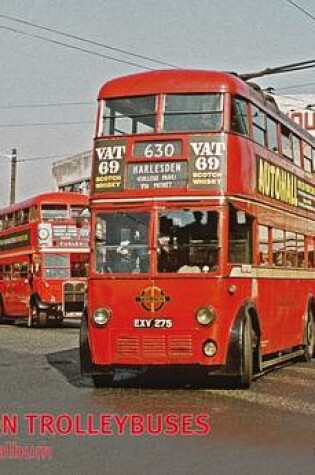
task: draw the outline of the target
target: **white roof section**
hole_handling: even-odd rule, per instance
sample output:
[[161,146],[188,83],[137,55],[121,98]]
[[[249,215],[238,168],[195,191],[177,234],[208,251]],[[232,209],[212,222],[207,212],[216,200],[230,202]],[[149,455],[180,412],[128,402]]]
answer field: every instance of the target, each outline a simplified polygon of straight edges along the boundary
[[52,168],[52,173],[55,180],[58,188],[77,183],[80,183],[90,179],[92,160],[92,151],[86,151],[70,157],[59,160],[53,163]]
[[315,136],[315,94],[301,94],[297,95],[274,96],[277,103],[280,109],[285,113],[293,120],[308,131],[311,135]]

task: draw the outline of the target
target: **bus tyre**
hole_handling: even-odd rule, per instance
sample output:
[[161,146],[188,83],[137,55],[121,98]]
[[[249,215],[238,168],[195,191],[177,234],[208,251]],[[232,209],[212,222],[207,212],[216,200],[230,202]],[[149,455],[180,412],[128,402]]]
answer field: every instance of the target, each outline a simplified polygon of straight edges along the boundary
[[113,380],[113,374],[104,374],[100,375],[92,375],[93,382],[95,387],[97,388],[101,388],[110,386],[112,384]]
[[244,317],[242,322],[241,331],[241,364],[242,372],[239,378],[239,387],[243,389],[248,389],[251,384],[253,376],[253,349],[252,328],[251,321],[249,317]]
[[87,374],[91,374],[94,369],[94,366],[92,362],[90,349],[88,339],[88,332],[86,316],[85,312],[84,312],[81,319],[80,333],[79,344],[80,366],[80,371],[81,375]]
[[41,327],[43,327],[47,326],[47,319],[48,321],[47,313],[45,312],[38,312],[37,321],[38,319],[38,325]]
[[315,348],[315,323],[313,317],[313,315],[310,309],[308,309],[307,318],[305,326],[304,335],[304,353],[302,357],[303,361],[309,362],[312,358],[314,356]]
[[4,305],[2,297],[0,297],[0,324],[4,322],[5,312]]
[[32,328],[32,327],[36,326],[37,322],[37,309],[35,305],[30,305],[29,308],[29,312],[28,316],[27,325],[28,328]]

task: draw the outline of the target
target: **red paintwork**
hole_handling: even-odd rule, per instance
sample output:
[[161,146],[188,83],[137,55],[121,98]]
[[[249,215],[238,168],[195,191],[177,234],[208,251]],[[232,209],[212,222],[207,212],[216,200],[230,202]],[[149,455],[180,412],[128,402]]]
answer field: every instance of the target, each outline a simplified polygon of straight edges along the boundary
[[241,93],[243,96],[249,94],[249,88],[242,80],[235,75],[228,73],[213,71],[181,70],[163,70],[134,74],[112,80],[104,84],[100,90],[98,99],[133,96],[150,94],[173,93],[184,92],[182,93],[194,92],[219,92]]
[[[142,277],[133,275],[113,278],[109,275],[101,277],[93,272],[93,263],[91,267],[88,294],[88,312],[89,322],[96,308],[107,306],[112,310],[112,317],[106,328],[98,328],[89,324],[89,340],[93,362],[102,365],[197,364],[209,366],[225,365],[231,329],[241,306],[249,299],[256,305],[261,329],[261,340],[265,342],[260,351],[264,355],[301,344],[303,337],[303,319],[308,298],[315,295],[315,287],[312,278],[303,280],[273,279],[260,279],[258,283],[251,278],[235,278],[229,277],[232,266],[227,263],[227,249],[224,245],[220,252],[220,268],[216,274],[172,275],[155,274],[154,263],[150,275]],[[231,74],[207,71],[188,71],[177,70],[142,73],[115,79],[103,85],[99,93],[99,99],[140,95],[184,92],[226,92],[225,105],[226,117],[221,135],[227,150],[227,176],[225,189],[219,193],[215,191],[183,189],[125,190],[117,192],[95,193],[91,196],[92,220],[97,211],[105,211],[126,209],[134,211],[153,210],[157,205],[153,198],[166,198],[158,202],[161,207],[196,209],[221,205],[223,216],[221,223],[221,241],[227,243],[228,233],[227,200],[223,205],[218,201],[203,201],[201,197],[218,196],[253,200],[249,203],[234,202],[236,205],[255,215],[258,220],[263,217],[275,226],[289,225],[291,219],[296,228],[294,213],[309,219],[309,231],[315,235],[314,214],[300,209],[292,210],[292,206],[259,195],[256,190],[256,167],[255,154],[278,166],[286,166],[282,159],[247,138],[229,133],[229,118],[227,112],[229,105],[229,93],[240,95],[259,103],[254,91],[239,78]],[[182,160],[189,161],[189,138],[194,135],[204,137],[208,134],[163,133],[127,136],[125,163],[138,161],[132,155],[134,142],[139,141],[182,139],[183,144]],[[171,298],[161,310],[153,314],[143,309],[136,300],[143,290],[151,284],[159,287]],[[134,328],[134,321],[138,318],[173,318],[173,329],[150,329]],[[196,323],[194,316],[197,309],[206,305],[215,307],[218,318],[211,327],[202,327]],[[210,338],[218,343],[218,352],[214,358],[206,358],[201,351],[202,342]],[[309,136],[286,118],[285,122],[291,125],[292,129],[309,140]],[[287,168],[305,180],[305,173],[288,163]],[[155,248],[157,240],[151,232],[151,247]],[[270,116],[282,116],[270,108]],[[237,288],[234,294],[229,293],[231,284]],[[96,138],[96,146],[107,138]],[[283,211],[288,211],[292,214],[284,219]],[[176,340],[182,351],[175,352]],[[200,195],[200,202],[189,199]],[[267,105],[260,103],[262,109],[269,110]],[[94,240],[92,223],[92,254]],[[141,198],[146,200],[138,202],[131,200]],[[258,203],[271,205],[268,209]],[[209,134],[210,139],[220,134]],[[121,349],[120,344],[125,346],[125,353]],[[114,200],[124,199],[123,203]],[[255,256],[254,267],[258,260]],[[301,225],[300,232],[305,232]]]
[[0,209],[0,216],[16,211],[20,209],[27,208],[35,205],[48,204],[64,204],[68,203],[73,205],[77,205],[88,206],[88,198],[84,195],[79,193],[69,192],[49,192],[37,195],[29,199],[11,205]]
[[[64,279],[47,280],[43,278],[41,271],[40,274],[33,276],[31,287],[28,277],[24,279],[17,279],[9,281],[4,280],[0,280],[0,296],[3,302],[6,317],[27,317],[29,309],[29,301],[31,294],[38,293],[42,301],[50,303],[53,302],[62,303],[62,287]],[[38,224],[42,222],[39,214],[37,219],[29,223],[13,227],[0,231],[0,238],[2,238],[16,232],[30,232],[30,237],[29,244],[21,247],[4,251],[0,251],[0,265],[22,262],[28,262],[29,265],[37,259],[41,259],[41,250],[38,245],[37,228]],[[79,193],[67,192],[52,192],[38,195],[22,202],[0,209],[0,217],[7,214],[36,205],[39,207],[43,204],[63,204],[83,206],[88,206],[88,197]],[[57,224],[73,224],[73,220],[62,221],[58,220]],[[67,248],[60,248],[59,252],[65,255],[68,251]],[[88,252],[88,248],[82,248],[82,252]],[[83,280],[87,280],[80,278],[75,278],[74,281]],[[49,221],[54,225],[56,222]]]

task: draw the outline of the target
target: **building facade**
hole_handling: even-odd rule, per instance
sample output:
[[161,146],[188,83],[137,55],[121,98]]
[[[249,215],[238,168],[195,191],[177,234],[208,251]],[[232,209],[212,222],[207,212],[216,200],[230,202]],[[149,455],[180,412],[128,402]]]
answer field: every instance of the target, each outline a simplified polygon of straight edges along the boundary
[[91,171],[92,151],[88,151],[56,161],[52,164],[52,173],[57,187],[59,191],[74,191],[81,192],[88,195],[89,189],[89,183]]
[[300,95],[280,96],[275,96],[276,101],[279,107],[284,113],[288,114],[290,118],[296,122],[314,136],[315,136],[315,94],[298,94]]

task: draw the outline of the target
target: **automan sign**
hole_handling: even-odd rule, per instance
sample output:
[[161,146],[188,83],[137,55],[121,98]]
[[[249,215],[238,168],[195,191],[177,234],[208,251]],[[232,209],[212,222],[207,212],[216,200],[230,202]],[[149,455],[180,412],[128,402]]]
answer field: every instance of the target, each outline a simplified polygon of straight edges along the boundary
[[257,156],[257,190],[259,194],[296,207],[315,212],[315,187],[292,173]]

